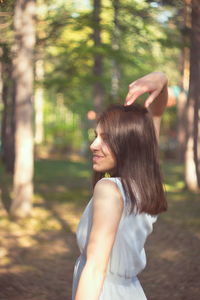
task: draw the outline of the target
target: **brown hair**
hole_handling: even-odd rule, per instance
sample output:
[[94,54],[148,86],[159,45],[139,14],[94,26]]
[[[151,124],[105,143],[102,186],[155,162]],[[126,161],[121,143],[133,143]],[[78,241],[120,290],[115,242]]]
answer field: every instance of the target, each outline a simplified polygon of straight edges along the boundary
[[[134,211],[140,213],[144,212],[152,215],[156,215],[166,210],[167,208],[167,204],[163,188],[159,164],[159,151],[153,121],[150,112],[145,108],[137,104],[126,106],[118,104],[112,105],[100,115],[97,121],[106,137],[106,141],[113,154],[116,159],[116,169],[114,177],[120,177],[123,185],[126,196],[130,201],[130,214]],[[104,177],[104,173],[94,171],[93,180],[93,184],[95,185],[97,181]]]

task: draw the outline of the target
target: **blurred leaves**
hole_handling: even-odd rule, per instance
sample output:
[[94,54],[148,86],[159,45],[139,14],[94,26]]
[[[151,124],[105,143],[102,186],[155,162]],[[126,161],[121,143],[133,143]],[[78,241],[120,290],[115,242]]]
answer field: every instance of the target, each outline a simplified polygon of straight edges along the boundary
[[[78,1],[59,1],[37,0],[37,42],[35,54],[35,60],[42,59],[44,63],[44,77],[41,82],[36,81],[35,87],[41,85],[44,91],[45,109],[45,124],[46,139],[57,144],[59,140],[69,144],[77,138],[77,148],[85,137],[80,132],[82,123],[86,122],[87,111],[93,109],[93,87],[96,81],[101,82],[105,92],[104,104],[106,105],[112,101],[112,72],[113,60],[117,63],[120,74],[119,91],[118,99],[123,103],[128,90],[128,84],[147,73],[156,70],[166,71],[171,84],[176,85],[179,81],[179,71],[177,67],[179,62],[180,48],[182,44],[180,31],[184,29],[182,25],[182,18],[180,1],[174,2],[170,1],[120,0],[118,10],[118,30],[117,37],[118,49],[113,48],[113,39],[115,34],[114,13],[114,1],[108,0],[102,0],[101,20],[100,24],[102,36],[102,44],[95,48],[93,38],[93,30],[96,25],[93,20],[93,8],[91,3]],[[8,28],[3,28],[0,43],[6,43],[11,46],[13,37],[12,24],[12,13],[15,1],[4,1],[1,5],[1,10],[11,14],[6,17],[9,22]],[[93,69],[94,57],[97,53],[103,57],[103,74],[101,78],[93,77]],[[76,121],[68,121],[58,114],[61,110],[56,103],[58,94],[62,94],[63,102],[63,111],[67,110],[74,114]],[[3,16],[2,24],[6,21]]]

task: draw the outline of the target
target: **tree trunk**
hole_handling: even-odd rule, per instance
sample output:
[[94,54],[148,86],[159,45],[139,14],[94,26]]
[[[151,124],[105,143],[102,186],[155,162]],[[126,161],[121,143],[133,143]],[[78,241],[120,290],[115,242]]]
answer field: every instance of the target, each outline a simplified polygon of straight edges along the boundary
[[3,107],[1,127],[1,152],[2,160],[6,168],[7,172],[13,173],[14,171],[15,149],[14,145],[15,123],[15,86],[12,71],[12,63],[10,58],[11,54],[8,46],[4,44],[2,47],[2,97]]
[[111,86],[111,92],[112,100],[114,101],[118,101],[119,99],[119,86],[120,74],[119,65],[117,60],[116,55],[119,50],[119,39],[120,35],[119,24],[119,0],[113,0],[112,3],[113,1],[114,16],[112,40],[112,49],[115,54],[113,59],[112,62],[112,68],[111,73],[112,71]]
[[102,83],[102,59],[103,61],[102,55],[99,50],[100,50],[101,44],[101,29],[100,22],[101,4],[101,0],[94,0],[93,4],[94,6],[94,30],[93,35],[95,52],[94,57],[94,63],[93,72],[95,81],[94,86],[94,108],[97,113],[98,113],[102,110],[103,106],[104,91]]
[[200,155],[199,150],[200,143],[199,130],[199,118],[200,86],[199,82],[200,76],[200,4],[198,0],[192,0],[192,17],[191,40],[190,68],[190,72],[189,93],[187,106],[188,116],[188,129],[187,144],[185,160],[186,174],[186,183],[189,189],[196,192],[200,189],[200,170],[199,159]]
[[184,0],[184,5],[183,10],[181,9],[180,13],[183,18],[184,24],[183,22],[184,30],[182,36],[182,40],[183,46],[181,54],[180,68],[181,76],[181,84],[180,82],[181,90],[177,104],[178,124],[177,137],[179,149],[178,152],[178,159],[180,162],[184,162],[184,155],[186,148],[186,144],[187,134],[186,136],[187,128],[187,108],[186,110],[187,102],[187,96],[189,85],[190,63],[189,35],[189,31],[191,28],[191,0]]
[[44,98],[43,87],[41,81],[43,80],[44,74],[44,68],[43,63],[44,65],[43,59],[38,59],[36,62],[35,71],[36,79],[38,83],[36,88],[34,100],[35,106],[35,140],[36,144],[40,144],[43,142],[44,138],[43,118],[43,96]]
[[3,83],[3,48],[4,47],[0,46],[0,102],[1,104],[3,100],[2,99]]
[[14,171],[14,190],[13,201],[11,207],[11,214],[19,216],[25,216],[29,214],[32,206],[33,184],[33,143],[32,120],[32,97],[33,75],[33,53],[35,42],[35,22],[34,18],[35,8],[35,0],[17,0],[15,5],[14,16],[15,48],[14,69],[14,76],[16,84],[16,122],[15,145],[16,155]]

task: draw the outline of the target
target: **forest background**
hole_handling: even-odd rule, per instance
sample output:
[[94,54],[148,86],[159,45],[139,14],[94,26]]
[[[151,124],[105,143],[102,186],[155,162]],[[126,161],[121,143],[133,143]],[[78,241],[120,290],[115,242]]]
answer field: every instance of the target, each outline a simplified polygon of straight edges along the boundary
[[[189,259],[190,247],[199,245],[199,223],[196,214],[199,208],[200,170],[199,106],[200,100],[200,5],[198,0],[164,0],[160,1],[136,0],[78,0],[64,1],[2,0],[0,4],[0,117],[1,123],[0,152],[1,156],[0,171],[0,183],[2,244],[0,249],[2,277],[0,299],[56,299],[57,292],[61,290],[61,297],[70,299],[73,261],[78,252],[74,235],[79,218],[91,192],[90,176],[91,172],[90,157],[88,146],[92,139],[96,116],[110,103],[124,103],[129,84],[138,78],[150,72],[158,70],[166,73],[169,80],[169,98],[167,108],[163,117],[160,144],[162,165],[169,202],[169,214],[160,221],[171,242],[168,222],[175,222],[174,232],[180,236],[180,225],[189,226],[195,237],[188,233],[190,243],[187,253],[167,252],[165,259],[174,260],[179,264],[178,256]],[[197,299],[200,294],[194,283],[192,287],[193,298],[183,298],[182,294],[188,289],[184,283],[173,299]],[[144,281],[149,282],[149,291],[153,293],[150,278],[157,273],[148,273]],[[158,230],[155,240],[159,244],[162,233]],[[56,268],[56,275],[49,277],[50,268]],[[184,206],[177,212],[177,201]],[[193,279],[199,269],[190,273]],[[149,252],[156,250],[149,243]],[[136,101],[142,103],[147,95]],[[46,288],[41,288],[41,282],[46,284]],[[30,281],[34,281],[35,286],[31,287]],[[166,267],[162,261],[161,270]],[[158,294],[151,299],[159,299]],[[185,240],[181,238],[181,242],[184,246]],[[56,240],[54,247],[49,246]],[[64,289],[67,279],[67,291]]]

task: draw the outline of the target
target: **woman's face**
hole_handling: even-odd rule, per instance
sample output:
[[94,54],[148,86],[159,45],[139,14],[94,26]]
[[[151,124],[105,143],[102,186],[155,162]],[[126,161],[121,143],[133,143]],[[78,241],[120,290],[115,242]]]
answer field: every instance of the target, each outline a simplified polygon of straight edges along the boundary
[[90,145],[90,149],[93,155],[93,169],[98,172],[108,172],[112,174],[114,172],[116,165],[116,161],[109,147],[106,142],[106,137],[101,128],[100,125],[97,125],[95,133],[96,137],[92,144]]

